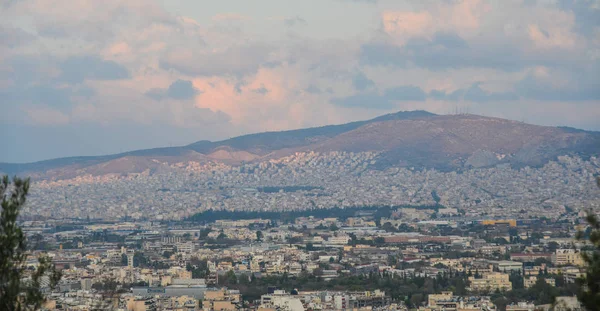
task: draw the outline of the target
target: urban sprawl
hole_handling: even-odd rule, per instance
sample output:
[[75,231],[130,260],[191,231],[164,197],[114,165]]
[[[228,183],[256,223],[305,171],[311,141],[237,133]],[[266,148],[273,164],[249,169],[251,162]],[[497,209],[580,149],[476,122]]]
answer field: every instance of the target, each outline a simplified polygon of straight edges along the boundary
[[58,287],[48,290],[47,310],[174,310],[417,310],[421,311],[462,310],[579,310],[576,281],[586,270],[581,255],[591,247],[576,236],[589,234],[584,212],[600,208],[600,194],[595,185],[595,178],[600,172],[600,159],[563,156],[538,168],[500,166],[452,172],[412,168],[378,168],[376,153],[315,153],[310,152],[270,161],[233,166],[220,163],[174,163],[168,171],[119,175],[83,176],[67,180],[34,181],[21,222],[31,251],[27,264],[35,268],[39,254],[46,253],[63,275]]

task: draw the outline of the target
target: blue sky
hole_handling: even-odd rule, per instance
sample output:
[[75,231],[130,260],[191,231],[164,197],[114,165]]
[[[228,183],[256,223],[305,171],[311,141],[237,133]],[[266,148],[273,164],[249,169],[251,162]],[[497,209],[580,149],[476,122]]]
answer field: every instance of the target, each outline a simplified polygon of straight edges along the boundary
[[299,128],[358,120],[400,110],[422,109],[442,114],[459,110],[546,125],[562,125],[600,131],[600,5],[598,1],[506,1],[284,0],[228,0],[218,1],[164,0],[105,0],[101,1],[5,0],[0,1],[0,137],[6,146],[0,154],[0,161],[25,162],[66,156],[106,154],[135,149],[186,144],[203,139],[218,140],[246,133]]

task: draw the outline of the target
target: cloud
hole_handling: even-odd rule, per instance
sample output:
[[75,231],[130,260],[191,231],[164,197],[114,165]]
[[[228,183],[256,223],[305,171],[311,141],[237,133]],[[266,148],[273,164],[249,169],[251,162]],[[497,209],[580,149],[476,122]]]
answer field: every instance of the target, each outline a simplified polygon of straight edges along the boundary
[[30,122],[36,125],[49,126],[64,125],[69,123],[69,116],[62,112],[46,107],[32,107],[25,109]]
[[379,2],[379,0],[339,0],[337,1],[346,2],[360,3],[375,4]]
[[160,59],[160,67],[167,70],[175,70],[181,73],[191,75],[209,76],[226,75],[243,75],[256,72],[260,65],[268,61],[268,56],[271,48],[266,45],[257,43],[234,46],[221,50],[206,52],[198,52],[183,48],[172,50]]
[[166,96],[165,92],[166,90],[165,89],[157,88],[152,88],[144,93],[144,95],[150,98],[158,101],[163,100]]
[[37,84],[30,86],[18,86],[4,90],[5,91],[0,90],[0,101],[4,103],[7,106],[17,107],[17,109],[27,107],[47,107],[57,111],[66,112],[70,111],[74,104],[72,98],[74,96],[81,96],[81,89],[76,89],[67,86],[63,87],[55,86],[47,84]]
[[306,91],[307,93],[314,94],[321,94],[322,92],[322,90],[320,88],[313,84],[312,84],[303,90]]
[[454,33],[435,33],[431,39],[423,38],[414,38],[407,41],[402,47],[385,41],[365,43],[360,47],[359,56],[360,63],[367,66],[390,67],[402,69],[415,66],[432,70],[441,70],[475,68],[486,68],[510,72],[522,70],[532,66],[573,66],[582,61],[574,55],[564,51],[549,50],[545,53],[533,53],[524,47],[509,43],[487,42],[469,42]]
[[264,95],[268,93],[269,91],[268,89],[263,86],[260,87],[255,89],[253,89],[251,90],[255,93]]
[[554,30],[550,32],[540,28],[538,25],[529,25],[528,30],[529,37],[537,48],[555,48],[570,49],[575,47],[576,43],[576,38],[570,34],[567,30],[559,28]]
[[58,0],[34,0],[32,1],[22,1],[16,5],[16,12],[32,16],[37,32],[40,36],[56,39],[75,38],[79,40],[98,42],[107,42],[120,35],[123,29],[142,29],[156,25],[172,25],[176,23],[176,18],[167,12],[156,1],[134,0],[129,1],[113,0],[106,0],[101,2],[86,0],[68,3]]
[[20,28],[14,27],[6,27],[0,24],[0,46],[6,46],[4,47],[14,48],[25,44],[31,42],[35,40],[35,36],[27,32]]
[[355,89],[359,91],[363,91],[370,88],[375,87],[375,83],[370,79],[361,71],[362,72],[358,72],[354,77],[353,76],[352,83]]
[[442,47],[448,49],[464,49],[468,48],[468,44],[465,40],[455,33],[447,32],[438,32],[433,35],[433,39],[428,43],[432,46],[437,47]]
[[58,71],[55,59],[51,57],[46,57],[43,55],[38,55],[24,54],[9,56],[5,61],[0,64],[6,66],[6,70],[0,70],[0,80],[5,79],[12,82],[10,83],[16,87],[24,87],[28,85],[32,85],[48,79],[48,77],[55,78],[56,71]]
[[416,11],[405,10],[401,11],[389,10],[385,10],[381,13],[382,31],[390,37],[395,44],[402,45],[412,38],[429,38],[434,34],[440,32],[455,32],[464,35],[471,35],[475,34],[480,30],[483,18],[490,10],[489,4],[483,1],[475,0],[468,0],[464,1],[441,1],[437,2],[433,5],[425,6],[422,10]]
[[404,101],[424,101],[426,97],[425,92],[419,87],[407,85],[408,86],[401,86],[385,89],[382,94],[374,91],[364,93],[360,93],[345,97],[339,97],[331,99],[331,103],[338,106],[349,108],[366,108],[387,110],[395,108],[397,102]]
[[191,81],[179,79],[170,84],[167,89],[153,88],[147,91],[145,95],[155,100],[161,100],[170,98],[176,100],[187,100],[192,99],[201,92],[194,87]]
[[513,2],[502,7],[492,7],[489,3],[481,1],[445,1],[447,2],[424,3],[415,10],[384,10],[381,15],[381,34],[362,44],[359,54],[361,64],[370,66],[393,67],[400,69],[416,66],[433,70],[441,70],[475,68],[487,68],[513,72],[536,66],[568,66],[581,65],[583,59],[589,59],[592,55],[583,53],[591,44],[571,30],[577,25],[573,15],[550,5],[517,3]]
[[66,110],[71,108],[72,104],[70,97],[71,95],[71,90],[67,88],[57,88],[49,86],[41,85],[39,86],[35,86],[27,89],[23,95],[24,97],[23,99],[28,102],[36,105],[43,104],[62,110]]
[[365,65],[378,66],[391,66],[400,68],[404,68],[411,65],[437,70],[450,68],[475,66],[486,67],[498,67],[498,63],[505,64],[503,60],[495,60],[487,55],[477,55],[484,54],[476,49],[470,48],[468,43],[455,33],[434,33],[431,39],[421,37],[409,39],[401,46],[396,45],[389,42],[376,42],[363,44],[360,49],[359,55],[361,63]]
[[194,88],[191,81],[183,80],[179,79],[172,83],[167,90],[167,95],[171,98],[180,100],[191,99],[197,94],[198,94],[198,90]]
[[403,12],[398,12],[384,11],[382,14],[382,23],[383,31],[402,43],[406,40],[412,37],[417,36],[421,37],[424,36],[431,31],[434,24],[434,18],[430,13],[425,11],[421,12],[413,12],[409,11]]
[[397,46],[385,43],[365,43],[360,48],[359,57],[361,64],[366,65],[375,66],[405,67],[408,63],[403,49]]
[[288,27],[291,27],[299,25],[307,25],[307,24],[306,20],[298,16],[294,16],[296,17],[285,18],[284,20],[284,24]]
[[391,101],[421,101],[425,100],[426,96],[425,92],[421,88],[414,86],[400,86],[384,90],[384,98]]
[[61,80],[71,83],[80,83],[86,80],[115,80],[126,79],[130,77],[128,70],[123,66],[113,61],[101,59],[99,56],[73,56],[70,57],[60,65],[61,72]]
[[428,94],[431,98],[439,100],[462,101],[467,101],[480,103],[489,102],[493,102],[513,100],[519,99],[519,96],[513,92],[490,92],[485,90],[480,87],[480,83],[473,83],[470,87],[463,89],[458,89],[448,94],[444,91],[437,90],[433,90]]
[[597,1],[581,0],[559,0],[558,5],[562,10],[573,13],[575,17],[575,23],[574,28],[577,32],[589,37],[600,31],[600,7]]
[[246,21],[252,19],[248,16],[246,16],[242,14],[236,13],[220,13],[212,17],[212,20],[216,22],[221,22],[242,21]]
[[[516,83],[515,88],[519,95],[525,98],[546,101],[595,101],[600,100],[600,62],[590,64],[588,70],[568,73],[546,68],[537,68],[529,72],[526,77]],[[564,79],[556,79],[556,75]]]
[[395,107],[394,103],[388,100],[383,96],[377,93],[373,92],[372,93],[362,94],[357,94],[345,97],[335,98],[331,100],[331,104],[347,108],[365,108],[387,110],[392,109]]

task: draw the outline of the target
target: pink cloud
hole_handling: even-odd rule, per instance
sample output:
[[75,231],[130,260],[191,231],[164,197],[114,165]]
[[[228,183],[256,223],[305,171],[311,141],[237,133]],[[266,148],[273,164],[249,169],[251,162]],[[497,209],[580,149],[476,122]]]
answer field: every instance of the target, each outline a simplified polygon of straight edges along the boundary
[[251,131],[280,130],[325,124],[329,117],[337,115],[330,110],[327,96],[321,95],[313,95],[297,91],[309,87],[311,79],[303,70],[294,66],[285,66],[281,68],[261,68],[257,73],[242,80],[221,77],[197,78],[193,80],[194,87],[203,91],[196,97],[196,107],[207,108],[215,112],[221,111],[230,116],[232,124]]
[[107,53],[114,56],[128,54],[132,53],[131,52],[131,47],[125,42],[118,42],[116,43],[111,45],[108,49],[106,53]]
[[409,38],[417,36],[429,36],[434,28],[433,21],[433,16],[428,12],[395,12],[387,11],[382,13],[382,18],[383,28],[386,33],[390,35],[400,44],[404,44]]
[[402,45],[409,39],[413,37],[430,37],[437,32],[455,32],[462,35],[469,35],[475,33],[480,27],[483,16],[490,10],[490,6],[486,3],[479,0],[465,0],[461,1],[449,3],[438,3],[421,11],[384,11],[381,15],[383,30],[395,39],[398,44]]
[[480,21],[484,14],[490,10],[490,8],[488,4],[480,0],[464,0],[449,8],[443,8],[442,11],[451,11],[450,18],[451,16],[451,24],[459,30],[477,30],[480,26]]
[[534,47],[544,49],[551,48],[555,48],[570,49],[575,47],[576,43],[576,37],[567,30],[554,27],[555,28],[548,31],[542,31],[538,25],[529,25],[528,30],[528,34],[534,46]]
[[433,26],[433,16],[428,12],[391,12],[387,11],[382,13],[382,20],[384,29],[387,33],[399,35],[413,36],[422,35],[428,33]]

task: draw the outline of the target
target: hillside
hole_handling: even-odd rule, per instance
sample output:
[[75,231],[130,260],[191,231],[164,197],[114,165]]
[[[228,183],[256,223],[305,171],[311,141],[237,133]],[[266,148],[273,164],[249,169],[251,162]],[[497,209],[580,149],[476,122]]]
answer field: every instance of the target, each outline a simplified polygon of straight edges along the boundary
[[296,130],[245,135],[217,142],[201,141],[186,146],[132,151],[120,154],[91,157],[71,157],[24,164],[0,163],[0,172],[8,174],[31,175],[38,178],[70,178],[84,174],[100,175],[107,174],[124,174],[146,171],[157,172],[169,169],[169,164],[193,161],[201,163],[218,162],[233,165],[279,158],[298,152],[327,152],[338,151],[379,153],[374,167],[379,169],[394,166],[455,170],[490,166],[506,163],[516,167],[527,166],[539,166],[560,155],[575,154],[585,157],[600,155],[600,133],[561,127],[537,126],[509,120],[472,115],[436,115],[423,111],[410,111],[385,115],[374,119],[343,124]]
[[509,120],[471,115],[452,115],[450,116],[438,116],[426,119],[398,120],[372,123],[339,135],[325,142],[308,147],[308,149],[321,152],[334,151],[349,151],[353,152],[372,151],[382,152],[378,162],[379,166],[400,166],[433,167],[444,170],[449,170],[467,167],[483,167],[507,162],[515,166],[539,166],[562,154],[598,155],[600,150],[600,134],[581,131],[569,131],[556,127],[537,126]]

